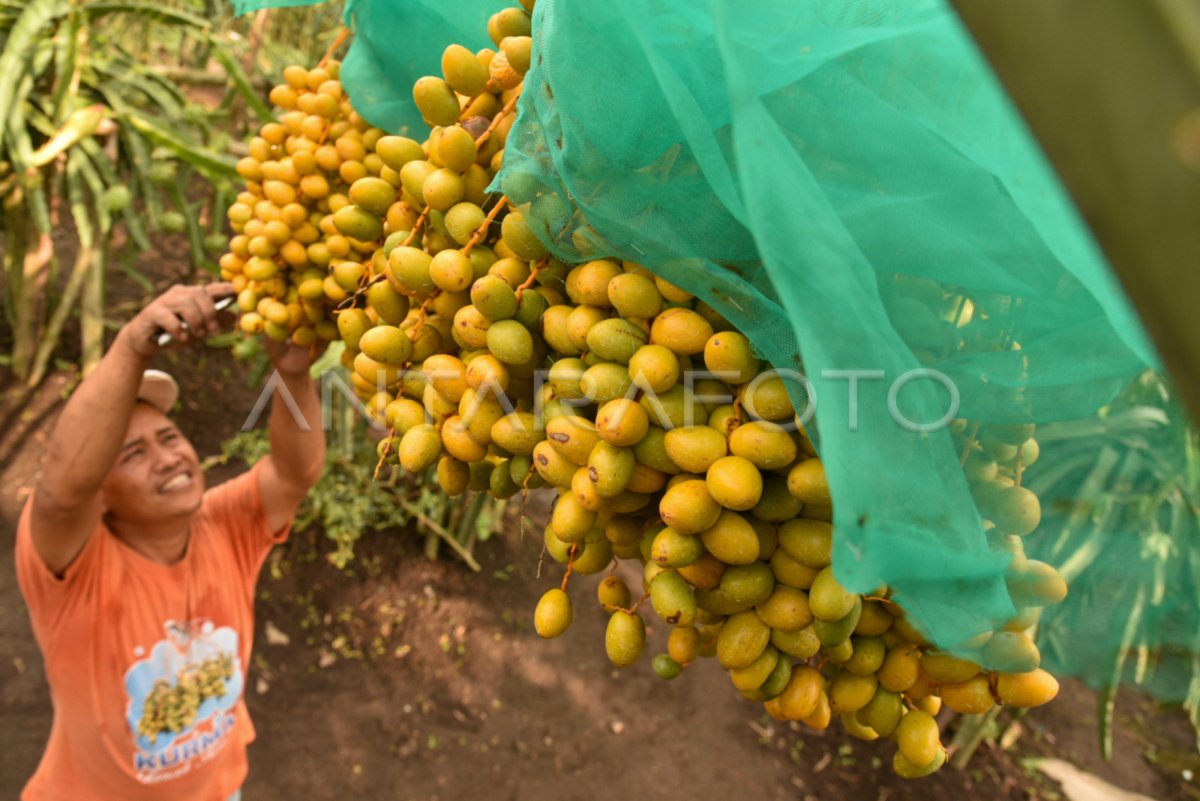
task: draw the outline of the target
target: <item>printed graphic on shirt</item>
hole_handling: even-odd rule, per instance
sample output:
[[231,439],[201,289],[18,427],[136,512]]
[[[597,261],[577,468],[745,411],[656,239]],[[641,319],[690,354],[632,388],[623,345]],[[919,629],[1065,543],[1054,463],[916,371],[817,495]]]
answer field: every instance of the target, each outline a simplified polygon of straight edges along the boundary
[[167,636],[152,647],[148,656],[134,663],[125,674],[125,686],[128,698],[127,720],[135,741],[134,767],[139,781],[148,784],[178,777],[213,758],[225,744],[235,721],[234,709],[242,694],[245,679],[238,655],[238,634],[229,627],[215,628],[210,620],[195,620],[185,625],[169,620],[165,625]]

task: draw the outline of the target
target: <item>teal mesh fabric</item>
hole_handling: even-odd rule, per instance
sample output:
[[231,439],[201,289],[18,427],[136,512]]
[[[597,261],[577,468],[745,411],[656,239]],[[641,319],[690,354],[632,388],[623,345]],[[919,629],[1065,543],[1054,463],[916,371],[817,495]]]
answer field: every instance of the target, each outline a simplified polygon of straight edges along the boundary
[[[1060,567],[1072,586],[1068,600],[1045,611],[1039,637],[1047,669],[1105,686],[1120,679],[1144,681],[1163,698],[1182,699],[1200,651],[1199,456],[1181,411],[1157,388],[1158,359],[1098,248],[1008,99],[945,0],[840,0],[833,2],[698,0],[537,0],[534,59],[495,188],[528,211],[546,245],[567,262],[608,254],[639,262],[704,299],[742,330],[778,369],[802,371],[810,384],[792,384],[823,458],[835,498],[837,577],[856,591],[889,585],[920,627],[941,645],[954,645],[1014,614],[1005,579],[1010,557],[985,530],[974,442],[999,452],[990,435],[1002,424],[1037,423],[1041,454],[1023,478],[1042,498],[1043,524],[1024,541],[1028,555]],[[488,46],[485,19],[505,2],[432,3],[350,0],[345,17],[356,33],[341,76],[361,114],[393,133],[420,122],[410,98],[413,80],[436,71],[445,45]],[[955,405],[959,423],[922,432],[897,421],[934,422]],[[243,1],[240,11],[285,3]]]
[[[896,381],[920,368],[938,370],[958,389],[960,418],[988,425],[1073,419],[1090,415],[1154,360],[1153,352],[1093,241],[997,82],[944,1],[805,3],[771,0],[756,3],[540,0],[534,13],[535,57],[497,184],[514,203],[528,203],[554,253],[569,261],[609,252],[641,263],[710,302],[742,330],[777,368],[804,368],[816,401],[816,432],[835,500],[836,570],[844,584],[861,592],[886,583],[937,643],[953,645],[1013,614],[1003,575],[1010,556],[991,548],[959,458],[963,442],[948,430],[912,431],[897,423],[888,399],[910,421],[936,422],[951,406],[950,390],[931,378]],[[855,421],[845,371],[876,371],[859,381]]]
[[1200,447],[1195,434],[1182,424],[1184,413],[1170,398],[1158,376],[1147,372],[1123,391],[1102,413],[1086,421],[1049,424],[1038,433],[1048,460],[1029,471],[1029,487],[1042,496],[1047,511],[1040,533],[1030,540],[1030,554],[1058,566],[1072,589],[1064,603],[1045,609],[1038,633],[1045,666],[1061,675],[1082,676],[1096,687],[1113,687],[1122,682],[1136,682],[1164,701],[1188,700],[1195,720],[1200,696],[1200,508]]
[[342,80],[359,113],[378,127],[393,133],[420,133],[426,131],[412,97],[413,83],[423,75],[440,75],[441,55],[449,43],[460,43],[474,50],[491,45],[485,26],[492,13],[510,4],[501,0],[456,0],[450,3],[427,0],[348,0],[344,20],[357,37],[343,64]]
[[[425,129],[412,97],[412,85],[422,75],[440,75],[441,56],[448,43],[459,43],[474,49],[492,45],[486,31],[487,19],[496,11],[510,4],[501,0],[457,0],[452,3],[441,3],[430,0],[346,0],[343,20],[354,35],[353,43],[343,62],[340,77],[357,110],[374,125],[392,133],[419,133]],[[321,0],[234,0],[235,11],[240,14],[261,9],[313,4]]]

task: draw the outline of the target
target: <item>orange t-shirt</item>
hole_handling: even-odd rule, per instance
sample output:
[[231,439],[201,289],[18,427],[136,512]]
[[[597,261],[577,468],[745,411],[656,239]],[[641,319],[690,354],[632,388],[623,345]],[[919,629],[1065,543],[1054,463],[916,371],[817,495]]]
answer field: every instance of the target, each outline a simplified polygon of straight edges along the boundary
[[260,463],[245,474],[208,490],[195,517],[185,557],[170,566],[152,561],[127,546],[101,522],[61,579],[50,571],[34,549],[30,531],[30,502],[25,505],[18,528],[16,551],[17,576],[44,660],[55,711],[47,749],[21,801],[224,801],[242,785],[248,769],[246,747],[256,734],[242,698],[253,638],[253,597],[258,574],[272,546],[287,537],[288,527],[271,533],[257,482]]

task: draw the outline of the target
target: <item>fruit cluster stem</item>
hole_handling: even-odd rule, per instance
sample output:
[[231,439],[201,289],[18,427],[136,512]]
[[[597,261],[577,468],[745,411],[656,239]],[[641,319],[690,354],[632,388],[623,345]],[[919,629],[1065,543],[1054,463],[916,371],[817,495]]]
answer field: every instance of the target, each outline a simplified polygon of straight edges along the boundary
[[517,91],[513,96],[493,119],[487,129],[475,140],[477,147],[485,143],[490,136],[499,126],[507,116],[512,113],[522,93]]
[[475,245],[485,237],[490,226],[502,209],[508,205],[508,198],[502,194],[495,206],[490,210],[484,220],[471,237],[462,250],[463,256],[469,256],[471,251]]
[[418,319],[416,323],[409,332],[409,338],[414,341],[425,324],[428,308],[435,299],[442,293],[440,289],[434,290],[427,296],[418,309]]
[[[335,313],[353,304],[357,298],[365,294],[370,287],[386,279],[386,275],[381,274],[367,279],[368,274],[364,272],[359,288],[350,296],[339,303]],[[427,206],[414,223],[412,230],[400,246],[405,247],[411,245],[423,225],[427,221],[430,210]]]
[[647,591],[631,608],[619,610],[625,612],[628,614],[633,615],[637,613],[640,608],[650,596]]
[[426,206],[415,222],[412,229],[404,241],[400,246],[410,246],[415,239],[420,230],[427,221],[431,210],[430,206]]
[[537,262],[532,268],[530,276],[520,285],[515,289],[515,295],[518,303],[521,299],[523,292],[534,284],[539,273],[548,263],[550,257],[547,256]]
[[350,34],[350,29],[343,25],[323,57],[318,64],[318,68],[324,68],[333,57],[336,52],[344,43]]
[[374,471],[372,481],[378,481],[382,469],[392,451],[391,441],[395,433],[395,427],[390,427],[387,432],[385,443],[381,454]]
[[565,573],[560,587],[564,593],[567,589],[569,579],[573,571],[573,567],[576,556],[578,552],[578,547],[573,545],[570,549],[566,572]]
[[979,430],[981,426],[981,422],[975,422],[967,438],[966,443],[960,457],[960,465],[965,466],[970,454],[972,448],[976,441]]

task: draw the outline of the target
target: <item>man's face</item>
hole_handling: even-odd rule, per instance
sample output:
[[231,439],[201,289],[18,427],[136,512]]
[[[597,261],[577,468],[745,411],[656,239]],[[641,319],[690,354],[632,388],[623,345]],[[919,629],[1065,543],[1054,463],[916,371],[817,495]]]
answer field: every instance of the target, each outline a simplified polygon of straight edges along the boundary
[[153,523],[194,513],[200,506],[204,489],[204,479],[197,456],[191,444],[164,414],[147,403],[136,403],[118,458],[102,485],[104,503],[109,513],[118,520],[128,523]]

